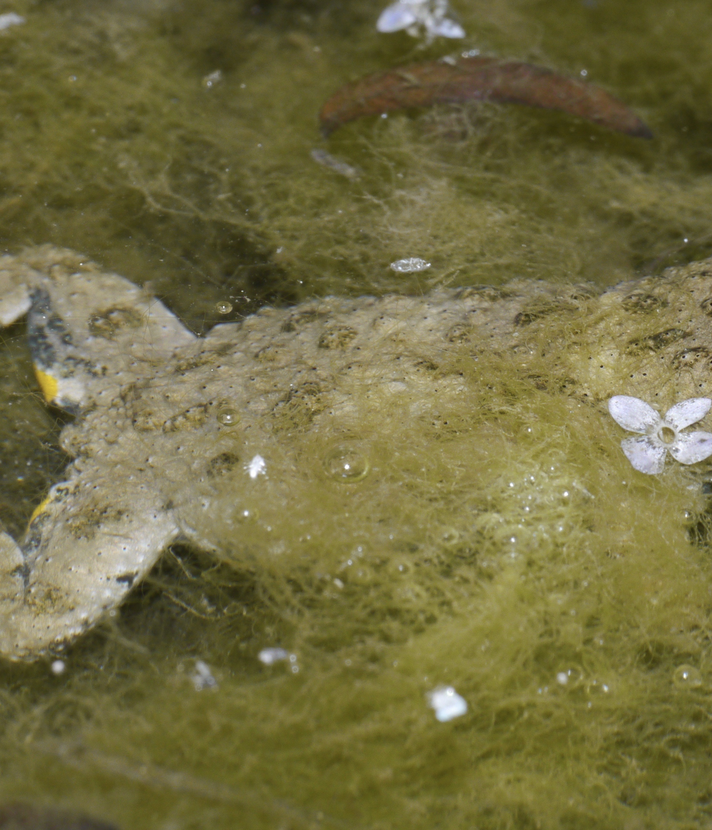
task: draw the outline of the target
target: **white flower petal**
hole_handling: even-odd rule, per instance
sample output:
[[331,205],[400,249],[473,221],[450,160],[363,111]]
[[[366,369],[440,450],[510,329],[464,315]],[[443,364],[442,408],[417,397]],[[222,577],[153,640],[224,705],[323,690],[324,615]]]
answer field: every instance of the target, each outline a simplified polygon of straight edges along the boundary
[[647,403],[635,397],[618,395],[611,398],[608,403],[609,412],[618,424],[629,431],[644,433],[650,428],[658,425],[661,421],[659,414]]
[[693,464],[708,458],[712,453],[712,434],[707,432],[699,431],[679,435],[674,443],[670,446],[669,450],[672,456],[678,461],[683,464]]
[[377,31],[384,33],[389,33],[398,31],[406,28],[417,22],[417,18],[413,11],[406,6],[400,3],[395,3],[384,10],[379,17],[376,24]]
[[444,19],[431,28],[431,33],[435,35],[439,35],[443,37],[454,38],[464,38],[466,34],[462,26],[452,20]]
[[670,408],[665,415],[665,421],[677,431],[681,430],[702,419],[709,411],[712,404],[712,399],[708,398],[691,398],[683,401]]
[[646,474],[658,474],[663,471],[666,449],[662,446],[656,445],[647,435],[633,438],[624,439],[621,443],[621,447],[634,469]]

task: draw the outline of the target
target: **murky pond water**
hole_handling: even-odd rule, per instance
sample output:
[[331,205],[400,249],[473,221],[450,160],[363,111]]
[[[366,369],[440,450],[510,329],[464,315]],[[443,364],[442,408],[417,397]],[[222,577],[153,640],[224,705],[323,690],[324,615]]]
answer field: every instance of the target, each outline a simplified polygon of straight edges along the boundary
[[[433,542],[403,507],[402,545],[392,561],[378,555],[382,523],[346,539],[320,497],[304,494],[304,517],[326,534],[311,564],[288,554],[298,540],[284,530],[285,557],[270,564],[222,562],[176,548],[114,619],[67,651],[64,674],[53,675],[49,662],[0,666],[0,796],[74,808],[129,828],[482,828],[703,828],[712,820],[710,741],[712,572],[705,529],[692,533],[688,514],[702,508],[683,477],[622,481],[620,465],[608,473],[594,433],[590,463],[572,447],[593,421],[561,407],[569,388],[552,404],[537,403],[538,439],[553,452],[545,477],[531,476],[544,457],[534,445],[507,446],[482,479],[475,527],[454,513],[452,532]],[[458,0],[454,5],[468,36],[424,46],[406,34],[377,34],[378,3],[274,0],[59,2],[20,0],[10,8],[26,21],[0,32],[0,246],[10,253],[46,241],[77,250],[153,290],[198,333],[269,304],[284,306],[316,296],[425,292],[441,286],[502,285],[515,278],[606,286],[712,255],[712,55],[709,4],[599,0]],[[620,135],[560,113],[495,104],[446,106],[354,121],[323,140],[316,120],[321,105],[341,84],[370,72],[469,50],[539,64],[597,83],[627,103],[655,133],[651,142]],[[56,443],[63,416],[46,409],[37,393],[21,322],[0,339],[0,518],[16,536],[66,461]],[[525,422],[525,387],[504,379],[483,403],[516,437]],[[522,509],[531,498],[543,523],[567,528],[568,544],[540,535],[520,562],[510,527],[529,533]],[[468,714],[445,724],[436,721],[425,694],[449,683],[468,701]],[[410,458],[417,486],[442,493],[448,467]],[[259,662],[259,650],[279,645],[295,658],[270,665]],[[313,150],[325,150],[357,173],[348,175],[314,160]],[[389,264],[413,256],[428,261],[428,270],[403,273]],[[595,509],[567,496],[570,483],[598,499]],[[201,688],[196,659],[208,666],[218,685]],[[592,532],[593,516],[613,517],[606,533]],[[481,444],[499,440],[480,417]],[[496,488],[509,479],[516,496],[508,500]],[[392,516],[401,509],[394,488]]]

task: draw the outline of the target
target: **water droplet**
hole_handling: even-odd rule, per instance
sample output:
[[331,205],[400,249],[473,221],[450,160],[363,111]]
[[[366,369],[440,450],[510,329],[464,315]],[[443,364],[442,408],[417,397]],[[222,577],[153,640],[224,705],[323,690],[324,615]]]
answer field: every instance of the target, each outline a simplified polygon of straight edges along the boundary
[[233,308],[232,304],[228,301],[218,301],[215,306],[217,313],[224,315],[229,314]]
[[693,689],[700,688],[703,684],[703,679],[699,670],[694,666],[686,664],[682,664],[676,668],[673,674],[673,684],[680,689]]
[[217,411],[217,419],[223,426],[233,426],[238,423],[240,419],[240,415],[237,409],[230,405],[224,404],[219,407]]
[[357,446],[350,444],[339,444],[328,452],[324,459],[324,469],[332,479],[344,483],[354,483],[360,481],[368,474],[370,466],[368,459]]

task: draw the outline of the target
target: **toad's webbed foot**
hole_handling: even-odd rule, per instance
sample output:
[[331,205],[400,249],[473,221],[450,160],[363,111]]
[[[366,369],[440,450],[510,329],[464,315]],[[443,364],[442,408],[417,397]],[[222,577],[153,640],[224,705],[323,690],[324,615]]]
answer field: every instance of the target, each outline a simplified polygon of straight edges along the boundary
[[21,543],[17,544],[7,533],[0,531],[0,656],[14,660],[32,659],[45,652],[58,649],[97,622],[104,613],[120,604],[132,587],[146,575],[161,553],[179,534],[171,512],[147,486],[139,481],[125,481],[132,487],[130,499],[122,498],[122,489],[107,488],[103,498],[97,482],[85,481],[79,476],[53,487],[48,497],[36,512]]
[[[60,647],[93,625],[108,610],[117,606],[135,583],[139,582],[179,532],[172,511],[161,494],[154,475],[146,469],[136,469],[123,455],[112,456],[112,449],[131,439],[118,424],[121,391],[165,361],[180,347],[193,343],[195,338],[165,306],[139,287],[117,275],[104,273],[79,255],[46,245],[17,257],[0,257],[0,326],[8,325],[27,313],[30,347],[35,371],[46,401],[78,417],[75,426],[63,435],[63,446],[78,458],[68,471],[68,480],[55,486],[33,515],[23,540],[19,544],[0,527],[0,656],[15,660],[30,659]],[[93,438],[82,427],[86,413],[102,411],[105,429]],[[66,441],[70,431],[75,443]]]

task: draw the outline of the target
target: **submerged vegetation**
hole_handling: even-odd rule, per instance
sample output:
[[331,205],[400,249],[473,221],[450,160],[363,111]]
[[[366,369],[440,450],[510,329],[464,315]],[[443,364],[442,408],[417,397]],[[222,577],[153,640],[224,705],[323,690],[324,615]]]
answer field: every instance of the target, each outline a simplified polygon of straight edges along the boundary
[[[376,457],[398,448],[400,478],[383,492],[377,516],[353,528],[343,487],[356,502],[374,478],[324,487],[324,463],[337,470],[358,435],[350,433],[325,463],[323,445],[294,437],[315,472],[300,494],[299,516],[274,509],[272,537],[246,529],[220,563],[180,548],[170,552],[121,612],[63,656],[64,667],[3,665],[0,674],[0,796],[94,815],[122,828],[225,828],[268,828],[610,828],[686,830],[708,826],[712,812],[709,753],[712,704],[710,518],[705,465],[694,475],[669,461],[661,477],[634,472],[620,449],[621,431],[609,417],[581,404],[566,373],[553,378],[544,358],[521,375],[521,351],[478,356],[479,395],[458,411],[456,424],[434,417],[372,435]],[[133,280],[144,280],[196,331],[249,314],[265,303],[283,305],[326,294],[419,293],[441,286],[486,285],[494,292],[514,278],[533,279],[602,287],[709,255],[712,185],[709,18],[707,3],[503,0],[456,3],[467,39],[419,48],[405,33],[379,36],[374,24],[384,4],[239,0],[103,2],[21,0],[12,8],[27,21],[0,33],[0,213],[4,249],[49,242],[77,249]],[[644,143],[553,112],[457,104],[350,123],[324,143],[318,132],[318,109],[340,85],[373,71],[472,49],[585,77],[628,104],[653,130],[656,140]],[[58,414],[44,410],[31,375],[23,324],[3,333],[0,381],[0,518],[17,534],[65,462],[57,443]],[[638,314],[629,360],[656,353],[656,306],[648,294],[629,299]],[[467,715],[438,723],[425,695],[448,684],[468,701]],[[581,333],[573,317],[553,315],[549,335],[563,355]],[[701,347],[678,356],[684,382],[710,363]],[[412,273],[389,269],[390,262],[420,256],[432,267]],[[264,665],[258,652],[276,645],[295,658]],[[325,150],[355,175],[312,161],[314,149]],[[196,689],[196,659],[207,665],[217,684]],[[666,407],[679,400],[665,387]]]

